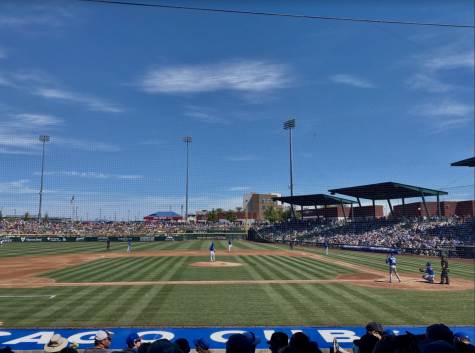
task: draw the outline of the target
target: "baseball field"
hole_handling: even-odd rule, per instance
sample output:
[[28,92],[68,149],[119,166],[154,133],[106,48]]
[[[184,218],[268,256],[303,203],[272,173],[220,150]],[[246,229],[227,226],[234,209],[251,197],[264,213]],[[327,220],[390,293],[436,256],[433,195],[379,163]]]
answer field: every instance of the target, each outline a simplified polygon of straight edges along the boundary
[[4,327],[120,327],[129,326],[192,327],[273,326],[328,326],[361,325],[376,320],[385,325],[426,325],[443,322],[448,325],[474,325],[474,260],[450,260],[451,285],[427,284],[417,270],[430,260],[439,276],[440,259],[410,256],[397,256],[397,269],[402,279],[401,284],[395,278],[389,284],[388,267],[385,263],[386,255],[369,253],[332,250],[326,256],[323,249],[296,247],[291,251],[285,246],[234,241],[232,251],[228,252],[227,241],[215,241],[217,263],[209,262],[208,248],[212,241],[200,241],[133,243],[131,253],[126,253],[126,243],[112,243],[110,252],[106,252],[106,244],[99,242],[57,243],[4,243],[0,250],[0,319]]

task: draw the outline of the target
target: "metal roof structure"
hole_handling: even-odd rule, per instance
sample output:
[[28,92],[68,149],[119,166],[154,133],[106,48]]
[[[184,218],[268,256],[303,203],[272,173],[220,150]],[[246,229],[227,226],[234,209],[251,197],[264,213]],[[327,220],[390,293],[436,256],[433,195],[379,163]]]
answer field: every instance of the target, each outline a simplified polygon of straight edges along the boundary
[[[292,205],[298,205],[303,209],[304,206],[330,206],[337,205],[341,206],[346,220],[346,215],[343,204],[350,204],[352,208],[356,201],[348,200],[343,198],[322,194],[314,194],[312,195],[289,196],[287,197],[273,197],[272,199],[275,201],[279,201]],[[352,220],[353,218],[353,212],[351,212]],[[303,218],[303,213],[301,213],[301,217]]]
[[168,220],[175,219],[183,219],[183,217],[178,214],[174,212],[157,212],[155,213],[144,217],[144,219],[170,219]]
[[393,211],[390,200],[397,199],[402,199],[404,216],[405,214],[406,216],[404,199],[409,198],[422,197],[423,202],[428,216],[429,214],[425,198],[426,196],[436,196],[437,199],[439,219],[441,215],[439,195],[448,195],[448,193],[444,191],[436,190],[415,186],[392,182],[384,182],[386,183],[381,183],[359,186],[336,189],[328,190],[332,195],[336,194],[340,194],[357,198],[358,202],[361,208],[360,199],[368,199],[373,201],[373,210],[375,205],[375,200],[387,200],[392,213]]
[[451,166],[462,166],[475,167],[475,157],[471,157],[473,158],[470,158],[456,162],[452,163]]

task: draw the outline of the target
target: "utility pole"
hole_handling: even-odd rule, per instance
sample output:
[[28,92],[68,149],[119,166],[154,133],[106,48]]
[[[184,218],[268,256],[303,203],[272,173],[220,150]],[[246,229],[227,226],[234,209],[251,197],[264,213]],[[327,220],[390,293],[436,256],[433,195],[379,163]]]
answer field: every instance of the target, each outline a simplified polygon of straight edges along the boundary
[[42,204],[43,184],[44,165],[45,147],[45,143],[50,141],[50,136],[46,135],[40,135],[39,137],[39,141],[43,142],[43,151],[42,166],[41,183],[41,187],[39,195],[40,195],[39,209],[38,218],[38,222],[41,222],[41,210]]
[[[295,128],[295,119],[291,119],[284,122],[284,128],[285,130],[289,130],[290,134],[290,181],[291,197],[293,197],[293,169],[292,148],[292,129]],[[292,218],[295,219],[295,214],[294,210],[293,203],[291,204]]]
[[191,136],[183,136],[182,141],[187,143],[187,165],[186,184],[186,208],[185,219],[185,223],[188,223],[188,179],[189,171],[188,173],[189,167],[188,169],[189,163],[189,156],[188,149],[189,143],[191,143],[193,139]]

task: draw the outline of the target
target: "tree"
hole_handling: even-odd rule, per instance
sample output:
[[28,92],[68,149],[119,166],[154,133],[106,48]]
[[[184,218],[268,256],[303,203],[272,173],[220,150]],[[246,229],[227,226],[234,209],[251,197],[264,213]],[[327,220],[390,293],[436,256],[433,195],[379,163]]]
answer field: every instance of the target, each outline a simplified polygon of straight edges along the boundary
[[213,222],[213,223],[218,221],[218,217],[216,212],[213,207],[212,211],[207,213],[207,221],[209,222]]
[[216,211],[218,213],[224,212],[224,209],[220,208],[217,208]]
[[[281,221],[285,221],[291,219],[292,217],[292,212],[291,207],[287,207],[286,209],[282,209],[279,215],[279,217]],[[294,210],[296,220],[301,218],[301,213],[299,212]]]
[[231,210],[229,210],[226,215],[225,219],[229,221],[230,222],[232,222],[237,221],[237,217],[233,211]]
[[274,206],[269,206],[264,212],[264,217],[266,220],[273,221],[273,222],[279,220],[279,215]]
[[3,219],[3,215],[1,209],[0,212],[0,220]]
[[26,212],[22,218],[22,220],[26,221],[30,221],[30,217],[29,212]]
[[243,208],[241,207],[237,207],[235,208],[237,212],[241,212]]
[[48,223],[50,222],[48,213],[45,213],[43,220],[44,223]]

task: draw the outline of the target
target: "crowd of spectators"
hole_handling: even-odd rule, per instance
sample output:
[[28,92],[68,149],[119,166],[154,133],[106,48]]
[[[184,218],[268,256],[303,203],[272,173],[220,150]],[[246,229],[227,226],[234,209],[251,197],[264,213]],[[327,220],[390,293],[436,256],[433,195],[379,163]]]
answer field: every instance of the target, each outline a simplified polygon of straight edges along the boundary
[[89,221],[67,222],[61,222],[55,223],[18,220],[8,220],[4,219],[0,221],[0,235],[14,235],[55,236],[61,235],[66,236],[134,236],[151,235],[149,236],[171,235],[188,231],[228,230],[241,229],[230,223],[218,223],[208,224],[196,223],[158,222],[95,222]]
[[303,220],[290,222],[283,222],[272,224],[258,224],[255,229],[263,236],[274,242],[287,242],[291,241],[305,245],[314,245],[326,242],[334,247],[344,245],[399,248],[407,250],[414,254],[433,256],[438,256],[441,249],[451,248],[461,245],[475,245],[475,217],[451,218],[442,220],[434,219],[427,220],[421,219],[382,219],[348,222],[338,221],[329,223]]
[[[366,333],[360,338],[353,341],[353,352],[364,353],[460,353],[475,353],[475,348],[465,332],[453,332],[446,326],[442,324],[436,324],[428,326],[424,334],[416,335],[407,331],[403,334],[399,331],[384,329],[379,322],[371,322],[366,325]],[[136,333],[132,333],[126,337],[126,347],[118,351],[109,350],[114,334],[106,330],[98,330],[94,338],[94,346],[85,349],[83,353],[190,353],[190,346],[188,341],[184,338],[177,339],[173,342],[163,338],[150,342],[142,342],[142,338]],[[318,343],[312,340],[310,334],[303,332],[296,332],[290,338],[283,332],[274,332],[267,342],[270,353],[321,353]],[[226,353],[255,353],[257,347],[261,341],[261,337],[256,335],[252,332],[242,332],[244,333],[231,335],[225,343]],[[68,340],[55,333],[44,346],[44,353],[77,353],[78,343],[72,342],[68,348]],[[207,337],[193,338],[193,344],[197,353],[210,353],[211,344]],[[332,349],[334,353],[349,353],[342,349],[335,337]],[[0,349],[0,353],[14,353],[8,345]]]

